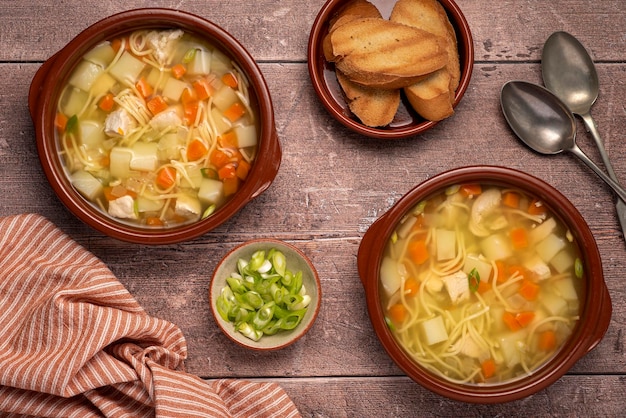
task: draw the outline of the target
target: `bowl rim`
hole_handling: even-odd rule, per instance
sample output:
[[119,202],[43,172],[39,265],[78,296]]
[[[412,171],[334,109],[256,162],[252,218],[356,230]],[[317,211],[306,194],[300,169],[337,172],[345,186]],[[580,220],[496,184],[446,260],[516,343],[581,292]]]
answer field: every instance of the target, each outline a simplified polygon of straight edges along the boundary
[[[368,127],[349,115],[346,109],[347,104],[337,103],[324,80],[323,72],[327,64],[322,52],[322,40],[328,30],[328,20],[337,9],[345,2],[351,0],[327,0],[321,8],[312,25],[307,46],[307,56],[309,77],[316,93],[324,108],[338,121],[347,128],[355,132],[371,138],[387,140],[401,139],[421,134],[444,121],[425,121],[415,124],[392,128],[382,128]],[[469,24],[458,4],[453,0],[438,0],[446,11],[456,33],[459,45],[461,69],[461,78],[455,94],[454,107],[458,105],[469,86],[473,71],[475,51],[474,53],[473,36]]]
[[[235,37],[212,21],[188,12],[165,8],[138,8],[117,13],[101,19],[80,32],[42,65],[33,78],[29,91],[28,105],[35,128],[37,148],[43,171],[51,186],[66,208],[85,223],[104,234],[120,240],[134,243],[155,245],[177,243],[195,238],[215,228],[228,220],[244,206],[267,189],[273,181],[281,164],[282,152],[276,128],[273,104],[269,89],[263,74],[252,56]],[[71,185],[57,156],[56,143],[53,130],[53,115],[60,88],[56,80],[66,80],[84,53],[98,43],[117,35],[138,29],[177,27],[203,37],[235,60],[246,75],[259,112],[259,146],[256,163],[252,167],[250,176],[235,196],[208,218],[180,226],[168,228],[146,228],[131,225],[111,219],[85,200]],[[270,155],[272,158],[258,158]]]
[[[310,258],[297,246],[286,241],[274,238],[255,238],[239,244],[227,251],[225,255],[220,259],[213,272],[208,290],[208,300],[215,322],[226,337],[238,345],[250,349],[257,351],[273,351],[282,349],[295,343],[307,334],[314,324],[320,311],[322,298],[322,291],[320,278],[318,272]],[[308,318],[308,322],[299,324],[291,333],[293,334],[290,339],[268,346],[269,345],[262,346],[252,340],[242,339],[238,339],[233,336],[234,331],[231,329],[226,329],[228,322],[223,320],[219,315],[213,299],[215,286],[218,285],[216,278],[221,266],[227,262],[231,258],[236,257],[239,252],[249,247],[256,247],[268,248],[275,247],[283,250],[287,249],[293,253],[306,264],[311,274],[311,279],[315,283],[316,297],[309,306],[309,309],[313,308],[312,312]]]
[[[604,335],[610,322],[612,311],[610,296],[604,279],[601,256],[590,228],[578,210],[561,192],[541,179],[516,169],[498,166],[481,165],[456,168],[445,171],[424,181],[413,188],[403,196],[384,214],[376,220],[364,235],[358,250],[357,259],[359,274],[364,287],[369,316],[375,331],[384,348],[392,359],[410,378],[435,393],[459,401],[474,403],[502,403],[520,399],[546,388],[560,378],[581,358],[598,344]],[[512,185],[528,192],[544,200],[558,217],[567,224],[577,240],[586,244],[581,250],[586,270],[587,286],[583,307],[584,311],[571,337],[553,359],[528,376],[505,384],[485,386],[458,384],[441,379],[414,363],[399,345],[385,324],[379,297],[378,272],[382,258],[382,250],[396,224],[407,211],[422,198],[453,184],[472,181],[498,185]]]

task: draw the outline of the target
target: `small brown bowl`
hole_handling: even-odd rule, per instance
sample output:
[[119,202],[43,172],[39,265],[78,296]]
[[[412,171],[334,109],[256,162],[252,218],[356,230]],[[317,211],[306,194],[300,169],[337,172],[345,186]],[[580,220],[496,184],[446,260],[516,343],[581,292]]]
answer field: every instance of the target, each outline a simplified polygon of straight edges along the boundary
[[[520,399],[544,389],[559,379],[581,358],[595,347],[602,339],[610,322],[612,311],[611,300],[604,280],[601,258],[594,238],[584,219],[571,202],[558,191],[543,181],[528,174],[508,168],[492,166],[470,166],[451,170],[432,177],[415,187],[404,196],[387,212],[374,222],[365,234],[359,247],[357,259],[358,271],[364,287],[369,315],[374,329],[384,348],[396,364],[412,379],[431,391],[455,400],[474,403],[501,403]],[[586,291],[580,300],[580,317],[571,335],[551,359],[532,373],[508,382],[485,385],[453,383],[419,365],[400,347],[386,322],[380,297],[383,292],[379,273],[385,247],[398,223],[417,204],[426,198],[451,186],[469,183],[478,183],[504,187],[512,187],[542,200],[549,210],[566,225],[578,245],[586,280]]]
[[[209,290],[209,302],[215,321],[225,335],[238,345],[255,350],[275,350],[284,348],[294,343],[303,337],[312,327],[320,309],[322,296],[320,280],[314,265],[302,251],[293,245],[276,239],[255,239],[242,244],[228,252],[217,266],[213,274]],[[256,251],[263,251],[267,252],[273,248],[285,254],[287,269],[293,273],[302,272],[302,283],[311,299],[306,312],[300,323],[293,330],[283,330],[271,335],[264,335],[257,341],[248,338],[234,328],[234,324],[226,320],[219,314],[216,303],[223,289],[226,285],[226,280],[232,273],[237,272],[238,260],[242,259],[248,261]]]
[[[441,122],[426,121],[412,109],[406,98],[402,98],[400,106],[392,123],[385,127],[375,128],[364,125],[350,111],[343,92],[337,81],[333,64],[326,61],[323,52],[323,40],[328,32],[328,22],[337,11],[351,0],[328,0],[321,8],[312,26],[308,44],[308,70],[314,89],[322,103],[329,113],[342,124],[353,131],[369,137],[381,139],[399,139],[421,134]],[[474,61],[474,50],[472,32],[459,6],[452,0],[439,0],[456,32],[461,69],[461,79],[455,95],[454,108],[458,105],[469,85],[472,74]],[[387,18],[396,0],[370,0],[381,12],[383,18]]]
[[[273,103],[263,75],[253,58],[235,38],[217,25],[200,17],[179,10],[155,8],[147,8],[127,11],[106,18],[92,25],[80,33],[63,48],[46,61],[36,73],[30,87],[28,102],[30,114],[34,124],[38,151],[45,175],[54,191],[65,206],[77,217],[98,231],[117,239],[140,244],[168,244],[193,239],[221,225],[248,203],[267,189],[273,181],[279,169],[282,153],[275,125]],[[70,183],[60,160],[55,134],[54,119],[61,88],[83,55],[101,42],[135,30],[153,28],[182,29],[205,39],[235,61],[249,81],[251,104],[258,109],[258,117],[260,121],[257,156],[247,179],[237,193],[211,216],[196,222],[169,228],[143,227],[120,222],[110,217],[83,198]]]

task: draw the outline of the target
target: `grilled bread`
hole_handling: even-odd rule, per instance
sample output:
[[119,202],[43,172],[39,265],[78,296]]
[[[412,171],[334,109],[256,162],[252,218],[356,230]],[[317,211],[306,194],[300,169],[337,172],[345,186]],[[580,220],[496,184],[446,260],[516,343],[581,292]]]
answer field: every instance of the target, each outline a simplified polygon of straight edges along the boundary
[[448,62],[447,42],[445,38],[411,26],[378,18],[369,17],[349,20],[334,29],[330,34],[330,49],[329,54],[337,69],[352,81],[363,86],[392,89],[405,87],[425,78],[429,74],[444,67]]
[[437,0],[398,0],[391,11],[390,20],[392,21],[419,28],[435,35],[446,39],[448,56],[446,65],[426,78],[404,88],[404,92],[409,102],[416,112],[426,119],[434,121],[438,121],[451,116],[454,112],[453,106],[456,90],[459,84],[460,76],[460,65],[456,35],[444,9]]

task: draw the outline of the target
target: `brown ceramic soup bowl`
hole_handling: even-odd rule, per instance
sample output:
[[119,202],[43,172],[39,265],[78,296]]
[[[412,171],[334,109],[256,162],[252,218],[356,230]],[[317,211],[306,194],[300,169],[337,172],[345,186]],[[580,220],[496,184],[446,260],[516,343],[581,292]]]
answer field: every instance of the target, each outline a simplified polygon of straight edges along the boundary
[[[365,125],[350,111],[344,94],[337,81],[333,64],[326,61],[323,51],[323,41],[328,33],[329,22],[337,12],[351,0],[328,0],[321,8],[311,28],[308,46],[308,70],[315,91],[326,110],[338,121],[343,125],[353,131],[372,138],[393,140],[404,138],[420,134],[445,121],[435,122],[425,120],[414,111],[403,95],[398,111],[392,123],[384,127],[370,127]],[[449,20],[455,30],[457,40],[461,72],[460,82],[455,94],[453,107],[457,107],[469,85],[473,70],[474,54],[473,37],[468,23],[461,9],[454,0],[438,0],[446,11]],[[388,18],[396,0],[370,0],[379,10],[384,18]]]
[[[399,200],[392,208],[373,223],[363,237],[357,256],[358,271],[364,287],[369,315],[376,334],[390,357],[411,379],[437,394],[456,400],[474,403],[499,403],[517,400],[544,389],[559,379],[580,359],[599,343],[607,330],[611,318],[612,308],[610,298],[604,279],[601,258],[594,238],[584,219],[570,201],[554,188],[538,178],[517,170],[494,166],[470,166],[451,170],[432,177],[415,187]],[[540,199],[554,216],[564,223],[577,245],[584,272],[584,281],[579,299],[579,318],[571,334],[550,360],[531,373],[501,383],[479,384],[467,384],[454,382],[430,371],[420,365],[401,347],[387,324],[380,297],[384,292],[380,277],[381,265],[386,245],[401,220],[421,201],[455,185],[473,183],[514,188]]]
[[[80,33],[63,48],[45,62],[34,76],[29,93],[29,109],[34,125],[39,156],[47,179],[63,204],[77,217],[98,231],[120,240],[144,244],[168,244],[196,238],[224,223],[248,203],[267,189],[273,181],[279,169],[282,153],[276,130],[272,100],[264,78],[254,59],[234,37],[215,24],[198,16],[177,10],[153,8],[126,11],[106,18],[92,25]],[[55,134],[55,115],[62,87],[85,53],[100,43],[139,29],[180,29],[204,40],[231,59],[249,82],[250,107],[256,111],[257,129],[257,153],[247,178],[235,194],[211,215],[201,220],[179,226],[163,227],[146,227],[123,222],[112,218],[82,197],[72,185],[63,167]]]

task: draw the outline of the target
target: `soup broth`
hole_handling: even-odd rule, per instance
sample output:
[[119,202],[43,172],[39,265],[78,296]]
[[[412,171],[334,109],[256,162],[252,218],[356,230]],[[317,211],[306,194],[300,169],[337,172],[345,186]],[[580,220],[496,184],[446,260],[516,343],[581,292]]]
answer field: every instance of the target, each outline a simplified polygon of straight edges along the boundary
[[86,53],[71,74],[60,96],[55,122],[59,149],[66,171],[74,187],[87,199],[110,216],[122,222],[149,227],[171,227],[193,222],[210,215],[232,197],[246,179],[256,157],[258,123],[245,76],[231,59],[218,49],[192,34],[179,30],[139,30],[125,36],[103,42]]
[[453,382],[469,384],[498,384],[530,374],[553,357],[572,333],[577,323],[584,290],[584,274],[577,244],[565,225],[539,200],[520,190],[485,184],[465,184],[451,187],[417,204],[399,223],[386,246],[380,269],[382,307],[389,327],[399,344],[421,366]]

